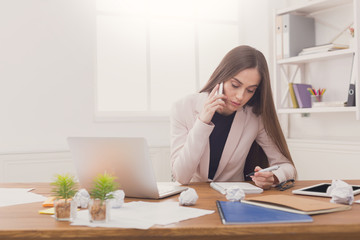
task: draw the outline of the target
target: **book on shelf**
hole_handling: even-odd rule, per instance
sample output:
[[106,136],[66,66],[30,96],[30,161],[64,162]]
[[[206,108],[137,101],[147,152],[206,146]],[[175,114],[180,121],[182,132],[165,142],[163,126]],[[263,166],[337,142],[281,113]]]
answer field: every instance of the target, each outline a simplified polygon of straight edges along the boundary
[[282,59],[283,57],[283,29],[282,16],[280,15],[278,16],[276,16],[276,58],[278,59]]
[[324,102],[313,102],[312,105],[313,108],[322,107],[343,107],[347,105],[342,101],[334,101],[326,102],[322,101]]
[[293,213],[280,210],[263,207],[245,203],[242,201],[219,201],[219,199],[216,203],[221,220],[223,224],[253,224],[276,223],[280,223],[303,222],[313,222],[312,217],[308,215]]
[[309,90],[308,92],[308,88],[312,88],[312,85],[308,84],[295,83],[291,85],[293,86],[293,88],[296,98],[299,108],[311,108],[312,104],[311,103],[311,96]]
[[312,47],[306,48],[303,49],[299,54],[299,56],[304,55],[310,54],[327,52],[332,51],[344,49],[348,49],[349,47],[349,45],[344,44],[330,43],[328,44],[320,45]]
[[281,38],[276,42],[282,43],[282,57],[286,58],[298,56],[299,52],[303,49],[315,45],[315,22],[314,18],[295,14],[288,13],[278,16],[282,18],[281,20],[276,20],[277,24],[282,24],[282,28],[276,30],[276,36]]
[[246,197],[242,202],[258,206],[290,212],[294,213],[310,215],[328,213],[347,210],[351,209],[351,206],[347,205],[332,203],[328,201],[319,200],[306,197],[302,197],[290,195],[262,195],[264,196]]
[[293,83],[289,83],[289,91],[293,108],[299,108],[299,107],[295,94],[293,86]]

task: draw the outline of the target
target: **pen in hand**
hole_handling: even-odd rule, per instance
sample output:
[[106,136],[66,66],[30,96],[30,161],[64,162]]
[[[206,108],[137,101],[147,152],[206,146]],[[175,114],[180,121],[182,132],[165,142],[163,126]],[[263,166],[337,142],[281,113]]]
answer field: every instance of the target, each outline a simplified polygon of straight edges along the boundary
[[[276,166],[272,166],[264,169],[259,170],[258,172],[270,172],[276,170],[280,168],[280,165],[274,165]],[[254,172],[247,174],[246,177],[252,176],[256,173],[254,170]]]

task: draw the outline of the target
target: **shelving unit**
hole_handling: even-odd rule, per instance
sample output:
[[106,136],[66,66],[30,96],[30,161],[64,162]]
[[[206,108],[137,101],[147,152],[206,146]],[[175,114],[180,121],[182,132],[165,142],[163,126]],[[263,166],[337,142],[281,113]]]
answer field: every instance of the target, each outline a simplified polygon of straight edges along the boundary
[[[275,103],[281,126],[285,136],[300,179],[310,180],[315,179],[346,179],[357,174],[353,167],[359,165],[360,147],[359,133],[360,121],[360,97],[356,98],[355,106],[348,107],[342,106],[347,99],[350,80],[354,75],[355,93],[360,96],[359,66],[360,62],[359,52],[360,10],[360,0],[310,0],[306,3],[281,9],[274,12],[273,19],[274,26],[279,23],[279,16],[290,13],[303,15],[314,19],[315,27],[315,45],[320,45],[330,43],[340,35],[342,36],[335,42],[348,44],[343,40],[348,40],[351,36],[349,32],[345,32],[346,36],[340,34],[351,25],[355,30],[355,35],[350,48],[341,50],[297,56],[286,58],[278,59],[279,55],[277,37],[281,31],[274,28],[274,71],[273,86]],[[301,83],[310,84],[315,88],[327,88],[322,100],[329,106],[331,101],[333,107],[319,107],[320,105],[310,108],[293,108],[289,90],[289,83]],[[320,174],[318,170],[325,167],[327,170]]]
[[[317,21],[316,16],[327,11],[337,11],[337,9],[347,7],[352,10],[353,20],[353,26],[355,30],[355,39],[354,44],[350,49],[339,50],[328,52],[311,54],[280,59],[274,53],[275,70],[274,68],[275,78],[274,86],[275,92],[275,102],[278,114],[294,114],[299,113],[305,115],[305,113],[332,113],[353,112],[357,120],[360,120],[360,104],[359,97],[356,100],[356,106],[350,107],[327,107],[305,108],[292,108],[289,94],[288,83],[307,83],[316,85],[318,79],[307,78],[307,70],[311,64],[317,64],[321,62],[338,61],[338,59],[350,59],[354,56],[353,72],[354,76],[360,76],[358,66],[360,62],[358,53],[359,45],[359,37],[358,32],[360,20],[360,3],[356,0],[315,0],[308,3],[293,7],[277,10],[274,15],[274,23],[277,16],[289,13],[298,14],[315,18],[315,22]],[[339,80],[326,82],[330,87],[330,84],[349,84],[350,78],[344,78]],[[359,77],[355,78],[356,93],[359,96]],[[274,52],[277,53],[276,44],[278,35],[274,32]],[[338,71],[335,68],[328,71]],[[348,99],[337,99],[337,101],[345,100]],[[316,44],[325,44],[316,42]],[[340,90],[342,92],[343,86]]]

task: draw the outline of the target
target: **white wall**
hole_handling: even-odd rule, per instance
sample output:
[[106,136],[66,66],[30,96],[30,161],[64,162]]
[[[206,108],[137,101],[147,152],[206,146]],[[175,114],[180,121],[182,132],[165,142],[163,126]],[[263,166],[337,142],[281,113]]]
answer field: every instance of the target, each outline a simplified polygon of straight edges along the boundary
[[[95,35],[95,0],[54,0],[50,1],[34,0],[7,0],[0,2],[0,27],[1,31],[0,58],[0,77],[1,81],[0,96],[0,108],[4,114],[0,121],[0,153],[63,150],[68,149],[65,138],[74,135],[126,135],[145,136],[152,145],[169,145],[169,122],[93,122],[94,108]],[[241,37],[244,44],[249,44],[259,48],[271,60],[271,45],[262,39],[268,39],[269,30],[268,25],[269,14],[268,1],[259,0],[255,1],[244,1],[244,33]],[[249,14],[249,7],[254,11],[260,11],[258,15]],[[256,20],[260,17],[264,17],[262,21]],[[258,7],[261,2],[263,7]]]
[[[15,181],[14,174],[6,172],[16,168],[10,166],[8,162],[18,163],[18,167],[22,166],[25,173],[29,165],[40,167],[34,164],[25,164],[28,157],[29,163],[35,159],[41,162],[51,153],[61,153],[56,159],[63,158],[62,153],[68,151],[66,140],[67,136],[142,136],[146,137],[151,147],[169,146],[169,120],[158,121],[118,122],[94,122],[94,88],[96,60],[96,11],[95,0],[54,0],[50,1],[36,0],[6,0],[0,2],[0,77],[1,81],[0,96],[0,108],[3,114],[0,120],[0,153],[2,157],[0,163],[0,174],[11,177]],[[271,45],[266,41],[269,31],[268,27],[269,11],[268,1],[257,0],[255,1],[242,1],[241,8],[243,15],[244,28],[240,38],[243,43],[252,45],[262,50],[267,57],[271,59]],[[43,178],[35,177],[39,180],[48,179],[53,166],[53,172],[70,170],[68,161],[63,159],[63,165],[45,165],[40,172],[47,172]],[[260,12],[256,16],[250,13],[249,9]],[[45,158],[38,155],[44,153]],[[33,178],[24,178],[33,181]],[[19,180],[25,179],[19,176]]]
[[[69,136],[141,136],[146,137],[152,147],[152,154],[155,165],[168,168],[168,149],[163,150],[162,146],[169,146],[169,121],[151,122],[94,122],[94,115],[95,39],[96,35],[95,22],[95,0],[54,0],[50,1],[36,0],[8,0],[0,2],[0,79],[1,83],[0,92],[0,108],[2,112],[0,120],[0,181],[49,181],[54,173],[75,172],[68,150],[66,139]],[[164,173],[157,179],[164,180],[169,178],[168,173]],[[157,156],[165,161],[160,165]]]
[[152,145],[168,145],[169,124],[165,122],[135,123],[124,122],[98,123],[93,121],[94,107],[94,91],[93,87],[95,63],[95,0],[54,0],[50,1],[34,0],[0,1],[0,27],[1,31],[0,58],[0,108],[3,114],[0,120],[0,153],[50,151],[67,149],[66,137],[76,135],[104,135],[125,136],[130,135],[145,136]]
[[[94,91],[93,87],[95,63],[95,0],[54,0],[50,1],[32,0],[0,1],[0,26],[1,31],[0,58],[0,77],[2,84],[0,91],[0,108],[3,112],[3,116],[0,121],[0,153],[62,150],[67,149],[66,137],[72,135],[139,135],[147,137],[151,145],[169,145],[169,122],[147,122],[133,123],[125,122],[97,123],[93,121],[94,105]],[[265,21],[262,26],[266,27]]]

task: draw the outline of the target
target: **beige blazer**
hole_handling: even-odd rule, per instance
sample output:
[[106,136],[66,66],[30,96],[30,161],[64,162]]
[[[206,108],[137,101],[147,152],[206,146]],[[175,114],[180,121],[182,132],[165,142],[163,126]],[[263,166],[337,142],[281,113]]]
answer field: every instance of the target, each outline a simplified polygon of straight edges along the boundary
[[[172,173],[176,180],[182,184],[187,184],[191,181],[198,182],[205,182],[209,181],[208,176],[210,153],[209,137],[214,127],[214,124],[206,124],[199,120],[198,116],[202,110],[209,93],[195,93],[184,98],[176,102],[172,108],[171,117],[171,155]],[[281,165],[279,169],[273,172],[276,175],[280,182],[295,177],[295,169],[288,159],[283,156],[265,131],[261,118],[252,113],[252,108],[247,106],[243,109],[238,110],[235,115],[220,161],[217,171],[214,177],[213,181],[244,181],[244,176],[243,171],[247,155],[254,140],[262,147],[269,160],[269,165]]]

